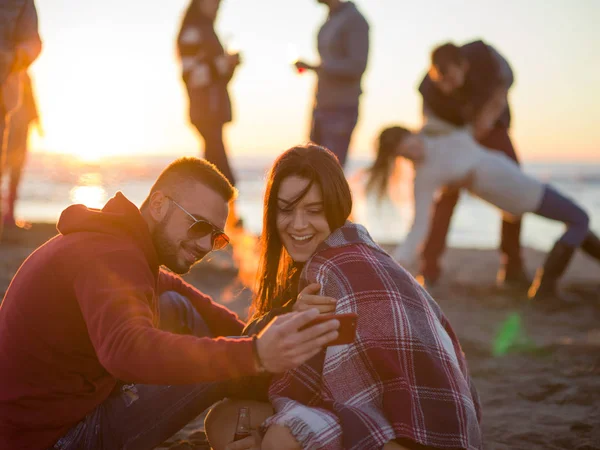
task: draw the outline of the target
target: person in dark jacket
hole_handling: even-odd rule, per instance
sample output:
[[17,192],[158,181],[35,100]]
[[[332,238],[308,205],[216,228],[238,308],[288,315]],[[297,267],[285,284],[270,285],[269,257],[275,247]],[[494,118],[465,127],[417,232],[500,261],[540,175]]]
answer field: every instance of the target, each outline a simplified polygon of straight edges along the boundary
[[296,62],[296,67],[300,70],[311,70],[317,74],[317,83],[310,136],[310,140],[330,149],[337,157],[344,168],[353,131],[358,121],[359,99],[362,93],[361,82],[367,66],[369,49],[369,25],[363,16],[352,2],[337,0],[316,0],[329,8],[329,15],[318,34],[318,50],[321,60],[319,65],[310,65],[303,61]]
[[[226,394],[226,381],[263,372],[278,373],[303,363],[337,335],[337,320],[301,331],[297,330],[318,315],[318,309],[292,314],[272,320],[258,337],[230,339],[226,336],[239,336],[244,325],[234,314],[178,277],[212,250],[222,248],[229,241],[223,230],[228,214],[228,202],[236,192],[215,166],[199,158],[181,158],[163,170],[140,209],[119,192],[100,210],[74,204],[63,211],[57,226],[59,233],[29,256],[12,280],[0,308],[0,449],[153,449]],[[302,352],[295,346],[301,341]]]
[[[509,134],[510,116],[507,94],[514,81],[513,71],[505,58],[493,47],[482,41],[475,41],[459,47],[452,43],[447,43],[438,47],[432,52],[430,69],[419,87],[423,100],[424,120],[439,119],[457,127],[470,126],[475,137],[484,147],[501,152],[517,163],[518,159]],[[459,190],[449,188],[438,198],[431,221],[432,226],[422,252],[421,274],[427,284],[434,284],[440,276],[439,260],[445,248],[446,238],[452,214],[459,197]],[[521,220],[503,220],[500,247],[504,263],[498,274],[498,283],[526,288],[530,281],[524,271],[521,255],[520,240]]]
[[192,0],[185,14],[177,40],[178,50],[182,66],[182,75],[189,98],[189,116],[192,123],[204,140],[204,157],[215,165],[227,178],[231,184],[235,186],[235,178],[229,163],[223,139],[223,128],[225,124],[232,121],[232,109],[227,87],[240,61],[239,54],[230,54],[225,51],[215,31],[214,26],[221,0]]

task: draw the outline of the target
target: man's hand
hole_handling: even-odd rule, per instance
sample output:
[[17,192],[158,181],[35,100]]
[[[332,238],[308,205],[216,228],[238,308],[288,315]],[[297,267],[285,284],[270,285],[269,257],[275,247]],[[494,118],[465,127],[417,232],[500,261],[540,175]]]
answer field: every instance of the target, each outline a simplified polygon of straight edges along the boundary
[[253,429],[252,435],[238,441],[232,442],[228,444],[225,448],[225,450],[260,450],[262,441],[258,432]]
[[231,54],[227,54],[227,62],[230,68],[230,70],[232,70],[240,64],[241,64],[241,58],[240,53],[235,53]]
[[[241,58],[239,53],[231,54],[224,53],[218,56],[215,60],[215,65],[218,71],[221,76],[228,76],[232,75],[236,68],[241,62]],[[206,77],[209,75],[205,75],[205,78],[210,79]]]
[[34,125],[37,132],[40,137],[44,137],[45,133],[44,129],[40,120],[38,116],[37,118],[36,118],[32,121],[32,125]]
[[314,66],[304,62],[304,61],[299,60],[294,63],[295,67],[299,70],[310,70],[314,71],[317,69],[316,66]]
[[11,69],[12,72],[18,72],[26,70],[30,66],[32,62],[30,54],[25,46],[17,46],[15,49],[13,63]]
[[321,285],[317,283],[314,283],[307,286],[299,293],[296,301],[293,307],[293,311],[305,311],[312,308],[318,309],[320,313],[329,313],[335,311],[337,300],[333,298],[318,295]]
[[265,370],[272,373],[281,373],[299,366],[317,354],[330,342],[338,338],[339,320],[330,320],[300,331],[298,330],[306,325],[319,315],[319,310],[314,308],[303,312],[294,312],[276,317],[259,333],[256,344],[259,358]]

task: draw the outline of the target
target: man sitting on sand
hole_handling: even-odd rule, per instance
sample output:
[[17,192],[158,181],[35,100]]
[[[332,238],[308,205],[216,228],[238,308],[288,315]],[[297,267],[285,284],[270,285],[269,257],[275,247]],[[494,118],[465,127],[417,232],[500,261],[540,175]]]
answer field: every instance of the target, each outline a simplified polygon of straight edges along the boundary
[[74,205],[63,211],[57,226],[59,234],[36,250],[21,266],[10,285],[0,309],[0,449],[149,449],[158,445],[226,394],[226,380],[267,371],[277,374],[301,365],[337,336],[338,321],[333,320],[301,331],[297,331],[319,314],[316,309],[281,316],[273,320],[257,338],[223,338],[240,334],[244,324],[233,314],[161,266],[181,275],[212,250],[222,248],[229,241],[223,230],[228,214],[228,204],[236,190],[212,164],[198,158],[182,158],[169,165],[160,175],[140,209],[119,192],[100,210]]

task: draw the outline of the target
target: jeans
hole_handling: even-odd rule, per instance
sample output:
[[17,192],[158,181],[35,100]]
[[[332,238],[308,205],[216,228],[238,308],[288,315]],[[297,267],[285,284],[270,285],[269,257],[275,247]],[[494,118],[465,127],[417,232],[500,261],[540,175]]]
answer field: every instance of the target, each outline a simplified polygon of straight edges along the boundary
[[235,186],[235,178],[229,163],[223,139],[223,123],[203,123],[194,123],[194,125],[204,140],[205,145],[204,152],[204,158],[215,165],[224,176],[228,179],[231,184]]
[[[448,189],[440,195],[435,205],[430,230],[423,249],[421,265],[421,274],[427,279],[434,282],[439,278],[441,270],[439,266],[439,260],[445,250],[447,236],[453,212],[459,198],[459,189]],[[502,226],[500,248],[507,271],[513,273],[522,270],[522,263],[520,249],[520,239],[521,221],[512,221],[502,220]],[[491,150],[502,152],[519,164],[517,156],[508,133],[508,129],[497,125],[480,143]]]
[[358,107],[344,107],[346,108],[324,109],[314,109],[311,129],[310,140],[318,145],[325,147],[332,151],[337,157],[342,167],[344,168],[353,131],[358,121]]
[[560,237],[559,241],[571,247],[578,248],[584,242],[589,230],[589,217],[587,213],[573,201],[565,197],[548,185],[545,190],[541,204],[535,213],[540,216],[550,219],[560,221],[566,224],[567,228],[564,234]]
[[[89,414],[54,445],[53,450],[110,450],[116,449],[139,450],[150,450],[159,445],[178,431],[213,404],[226,396],[226,382],[221,383],[203,383],[192,385],[156,385],[126,384],[114,390],[110,397]],[[210,335],[208,327],[196,310],[186,298],[173,291],[161,294],[160,301],[161,318],[160,325],[161,329],[181,334],[188,331],[199,337]]]

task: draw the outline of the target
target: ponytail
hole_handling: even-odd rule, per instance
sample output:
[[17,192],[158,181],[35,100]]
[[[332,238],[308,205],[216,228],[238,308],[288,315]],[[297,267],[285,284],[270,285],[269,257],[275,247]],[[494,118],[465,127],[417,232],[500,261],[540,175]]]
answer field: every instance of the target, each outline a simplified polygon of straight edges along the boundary
[[376,159],[373,164],[368,170],[369,176],[366,188],[368,192],[374,191],[380,201],[386,195],[390,179],[396,166],[395,161],[397,156],[397,145],[411,132],[402,127],[395,126],[383,130],[378,139]]

